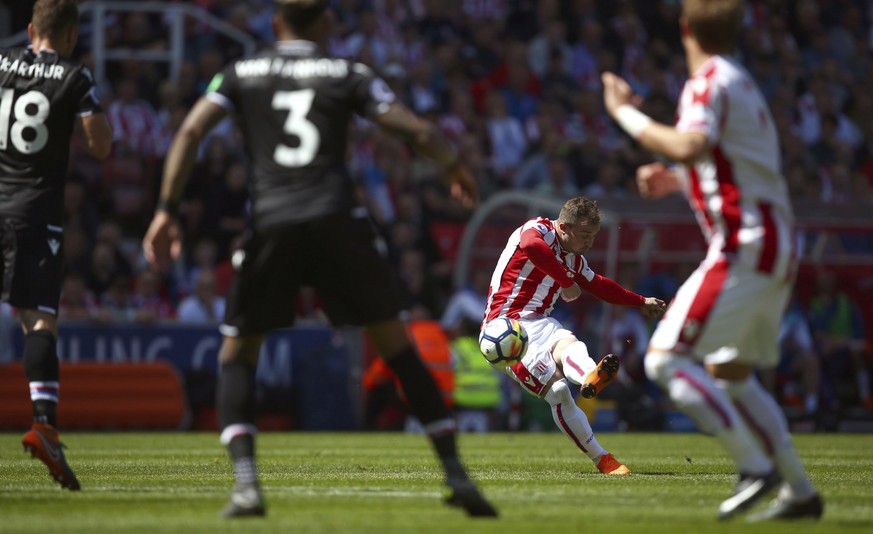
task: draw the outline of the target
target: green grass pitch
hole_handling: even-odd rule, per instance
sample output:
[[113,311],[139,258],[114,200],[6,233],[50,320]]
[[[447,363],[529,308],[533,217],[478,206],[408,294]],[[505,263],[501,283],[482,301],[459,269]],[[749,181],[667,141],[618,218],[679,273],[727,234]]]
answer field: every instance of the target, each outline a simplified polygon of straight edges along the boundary
[[611,478],[598,474],[591,463],[558,433],[462,435],[461,450],[469,469],[501,513],[500,519],[468,519],[461,511],[441,504],[441,474],[427,442],[422,436],[393,433],[263,433],[258,440],[259,466],[268,506],[267,518],[224,521],[217,517],[232,484],[229,462],[214,433],[71,433],[64,434],[68,459],[84,487],[79,493],[62,491],[51,481],[43,465],[21,453],[20,434],[0,433],[0,532],[146,532],[164,534],[179,532],[264,532],[479,533],[610,533],[764,532],[768,534],[810,532],[873,532],[873,435],[799,435],[794,438],[812,478],[826,500],[825,515],[821,522],[747,524],[741,519],[723,524],[714,520],[718,503],[730,493],[733,483],[732,469],[714,440],[697,434],[600,433],[598,440],[634,471],[631,477]]

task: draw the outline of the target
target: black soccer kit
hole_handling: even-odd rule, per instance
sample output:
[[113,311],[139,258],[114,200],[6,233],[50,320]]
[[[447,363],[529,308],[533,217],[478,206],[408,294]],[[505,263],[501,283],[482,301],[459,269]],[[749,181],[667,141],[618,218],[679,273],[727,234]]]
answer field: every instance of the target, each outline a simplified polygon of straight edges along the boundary
[[345,164],[348,130],[355,113],[368,118],[385,110],[396,98],[385,82],[364,65],[347,60],[324,56],[313,42],[298,40],[275,43],[274,47],[229,64],[210,84],[206,98],[236,113],[253,167],[250,189],[252,204],[252,234],[234,263],[237,274],[229,292],[226,316],[221,331],[227,335],[258,333],[294,324],[296,293],[304,284],[314,286],[333,324],[363,325],[396,317],[403,307],[399,283],[378,248],[378,238],[366,211],[356,200],[354,183]]
[[82,64],[59,57],[54,51],[43,50],[37,55],[29,48],[0,49],[0,248],[3,252],[0,267],[0,298],[20,308],[31,309],[57,314],[62,279],[63,207],[65,179],[69,162],[70,143],[76,118],[101,111],[90,72]]

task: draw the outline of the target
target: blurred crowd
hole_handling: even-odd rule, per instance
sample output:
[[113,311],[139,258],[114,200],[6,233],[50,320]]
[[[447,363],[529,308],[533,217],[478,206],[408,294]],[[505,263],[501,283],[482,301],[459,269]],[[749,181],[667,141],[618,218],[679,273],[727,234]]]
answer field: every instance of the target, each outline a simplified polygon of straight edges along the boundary
[[[652,159],[612,124],[602,107],[599,73],[607,69],[621,74],[644,99],[643,111],[668,124],[687,74],[677,22],[681,6],[679,0],[333,0],[336,30],[328,46],[330,54],[354,58],[375,68],[410,108],[434,121],[457,146],[479,182],[483,198],[507,189],[532,191],[564,198],[579,195],[608,199],[637,197],[632,171]],[[163,161],[173,135],[189,108],[224,64],[240,56],[244,47],[188,18],[185,27],[185,59],[178,80],[170,81],[166,64],[132,59],[110,61],[98,88],[117,139],[110,159],[97,163],[75,146],[66,195],[65,248],[67,267],[61,306],[62,317],[102,321],[215,321],[223,315],[223,296],[231,276],[230,258],[244,235],[247,214],[246,159],[239,134],[231,120],[221,123],[206,140],[186,191],[180,215],[186,241],[182,256],[169,274],[146,271],[138,246],[154,207]],[[873,205],[873,4],[865,0],[748,0],[745,27],[737,54],[764,90],[780,132],[784,170],[793,199],[839,205]],[[472,212],[450,198],[438,169],[415,156],[407,147],[360,120],[353,124],[348,163],[405,285],[414,319],[440,319],[451,299],[452,258],[433,231],[445,223],[463,225]],[[808,298],[796,303],[799,322],[811,330],[807,350],[819,361],[844,347],[832,339],[850,338],[844,371],[858,377],[852,395],[871,406],[866,368],[863,322],[848,319],[864,312],[845,294],[849,305],[817,304]],[[85,16],[78,54],[84,62],[93,62],[93,32],[104,31],[107,47],[165,51],[169,42],[169,20],[161,13],[111,12],[102,31]],[[272,0],[193,0],[195,4],[266,46],[272,41]],[[813,402],[805,397],[814,382],[806,373],[789,387],[804,407],[845,397],[838,384]],[[302,319],[320,320],[317,297],[306,294],[297,305]],[[620,312],[618,324],[643,335],[631,312]],[[644,347],[644,340],[627,335],[623,352]],[[787,379],[774,376],[771,387],[786,388]],[[786,369],[797,375],[805,366],[791,362]],[[9,20],[19,23],[22,14],[15,10]],[[814,380],[827,384],[826,372]]]

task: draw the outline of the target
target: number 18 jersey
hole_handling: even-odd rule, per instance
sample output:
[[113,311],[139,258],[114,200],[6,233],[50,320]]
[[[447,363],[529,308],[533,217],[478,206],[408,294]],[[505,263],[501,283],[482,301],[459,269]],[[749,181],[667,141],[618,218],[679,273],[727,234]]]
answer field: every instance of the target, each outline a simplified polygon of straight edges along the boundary
[[368,67],[348,60],[321,55],[315,43],[300,40],[278,42],[271,48],[230,63],[210,84],[206,98],[236,114],[253,167],[253,178],[250,190],[252,201],[252,217],[255,228],[262,230],[280,225],[312,220],[336,213],[347,212],[357,206],[354,183],[350,176],[345,162],[349,124],[355,114],[370,117],[385,110],[396,98],[387,84]]
[[0,215],[10,216],[60,225],[63,217],[63,192],[68,166],[71,139],[76,118],[102,111],[96,97],[93,78],[87,68],[76,62],[62,58],[52,50],[43,50],[36,54],[29,48],[0,49]]

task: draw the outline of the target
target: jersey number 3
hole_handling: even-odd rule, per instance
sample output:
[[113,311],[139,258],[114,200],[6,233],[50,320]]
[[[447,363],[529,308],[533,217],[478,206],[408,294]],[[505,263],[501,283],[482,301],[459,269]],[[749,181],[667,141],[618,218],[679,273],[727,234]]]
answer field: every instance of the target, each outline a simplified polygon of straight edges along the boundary
[[[0,89],[0,150],[6,150],[10,139],[13,146],[22,154],[32,154],[40,151],[48,143],[48,129],[44,123],[49,116],[50,102],[45,95],[37,91],[30,91],[15,99],[13,89]],[[25,130],[30,130],[29,139],[25,139]]]
[[311,108],[315,93],[312,89],[293,91],[278,91],[273,95],[272,106],[274,110],[287,110],[288,114],[284,124],[283,130],[285,134],[296,137],[300,140],[298,147],[290,147],[281,143],[277,145],[274,151],[274,159],[277,164],[291,168],[301,167],[311,163],[315,157],[320,145],[320,134],[315,124],[308,120],[307,116]]

